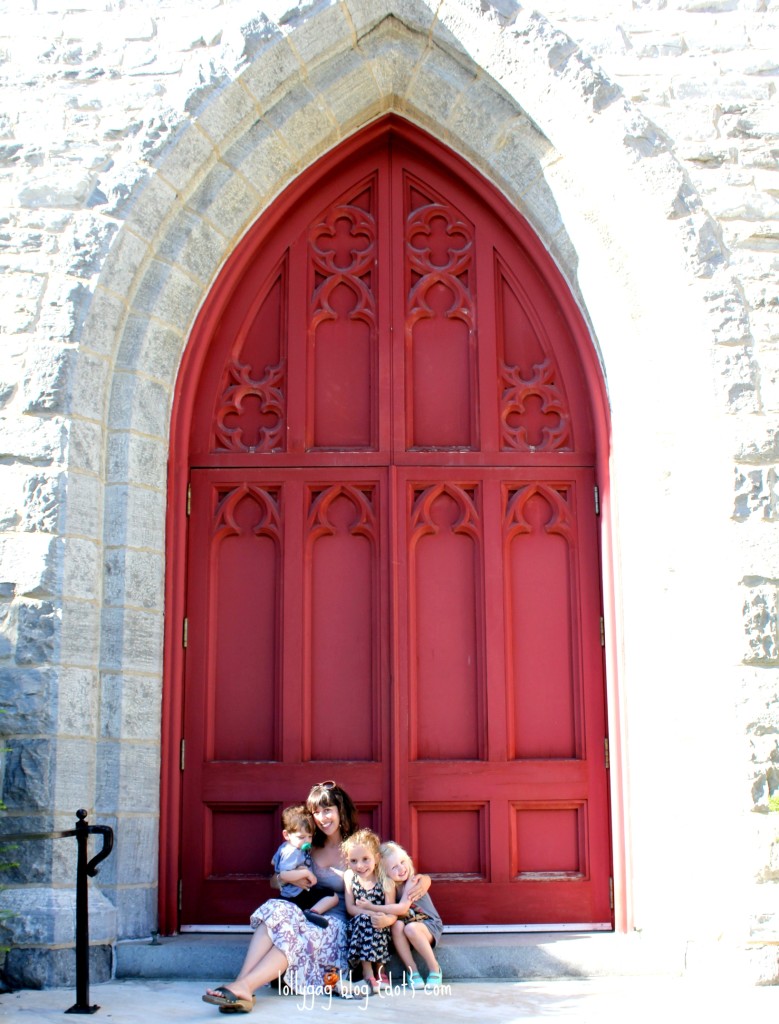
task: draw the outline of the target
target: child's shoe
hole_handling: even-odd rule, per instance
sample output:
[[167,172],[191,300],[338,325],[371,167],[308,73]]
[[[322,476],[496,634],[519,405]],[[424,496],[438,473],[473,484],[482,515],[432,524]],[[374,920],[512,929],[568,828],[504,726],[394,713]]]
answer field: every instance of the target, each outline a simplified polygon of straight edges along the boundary
[[413,990],[424,990],[425,986],[425,983],[418,971],[414,970],[408,970],[409,982],[409,987]]
[[382,990],[383,989],[391,989],[391,982],[386,973],[384,967],[379,967],[377,974],[377,980]]
[[425,986],[428,991],[442,986],[442,973],[440,969],[437,971],[433,971],[429,972]]

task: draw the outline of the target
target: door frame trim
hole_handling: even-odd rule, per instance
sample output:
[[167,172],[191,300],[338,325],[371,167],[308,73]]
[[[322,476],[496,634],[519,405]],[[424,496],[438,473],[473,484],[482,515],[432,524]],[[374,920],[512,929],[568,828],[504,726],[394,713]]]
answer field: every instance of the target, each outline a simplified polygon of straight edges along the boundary
[[605,632],[604,650],[607,724],[611,756],[609,793],[615,929],[625,933],[633,924],[629,883],[629,846],[627,841],[626,764],[624,710],[620,695],[621,644],[618,612],[613,500],[610,482],[611,423],[604,375],[588,326],[565,279],[537,234],[523,216],[483,174],[457,153],[421,129],[392,113],[380,118],[336,146],[307,169],[257,218],[220,271],[196,318],[177,375],[171,417],[166,524],[165,603],[161,745],[159,897],[159,930],[170,935],[179,929],[178,903],[182,798],[180,752],[183,735],[184,663],[182,632],[186,606],[187,495],[189,479],[189,439],[197,387],[211,334],[237,283],[264,238],[282,221],[296,200],[299,189],[309,187],[343,161],[392,134],[405,138],[452,168],[461,179],[480,194],[519,239],[552,290],[576,341],[589,396],[595,442],[595,474],[600,493],[600,537],[601,583]]

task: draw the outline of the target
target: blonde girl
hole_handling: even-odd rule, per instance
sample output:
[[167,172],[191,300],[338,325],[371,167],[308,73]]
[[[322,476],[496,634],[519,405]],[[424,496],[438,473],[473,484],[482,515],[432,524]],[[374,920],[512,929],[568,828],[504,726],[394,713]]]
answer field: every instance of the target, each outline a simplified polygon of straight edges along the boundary
[[[426,889],[430,885],[428,876],[416,876],[413,863],[408,853],[398,843],[388,842],[381,845],[380,850],[382,870],[394,887],[393,899],[388,899],[384,911],[397,916],[397,921],[390,927],[394,946],[408,973],[411,988],[416,989],[441,987],[442,981],[442,972],[433,950],[442,939],[443,930],[442,921]],[[428,974],[426,984],[417,970],[411,949],[412,945],[420,955],[426,966]]]
[[374,917],[383,913],[383,908],[389,894],[394,895],[394,885],[387,880],[381,869],[380,841],[377,835],[369,829],[361,829],[344,840],[342,848],[347,867],[344,876],[344,886],[346,909],[351,916],[347,954],[349,965],[354,968],[360,963],[363,977],[371,993],[376,994],[389,985],[384,969],[389,956],[389,928],[374,926]]

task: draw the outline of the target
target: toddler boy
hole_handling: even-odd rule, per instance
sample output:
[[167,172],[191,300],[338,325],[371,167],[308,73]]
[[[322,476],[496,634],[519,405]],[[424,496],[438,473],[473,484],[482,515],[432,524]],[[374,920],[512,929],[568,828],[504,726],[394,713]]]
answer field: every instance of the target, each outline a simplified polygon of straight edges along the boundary
[[[313,817],[304,805],[291,805],[282,812],[282,833],[284,841],[273,856],[272,863],[275,873],[305,868],[314,873],[310,852],[314,828]],[[320,927],[327,927],[328,919],[321,915],[338,905],[338,897],[331,888],[316,884],[307,890],[293,883],[283,883],[280,890],[280,897],[296,904],[301,909],[308,920]]]

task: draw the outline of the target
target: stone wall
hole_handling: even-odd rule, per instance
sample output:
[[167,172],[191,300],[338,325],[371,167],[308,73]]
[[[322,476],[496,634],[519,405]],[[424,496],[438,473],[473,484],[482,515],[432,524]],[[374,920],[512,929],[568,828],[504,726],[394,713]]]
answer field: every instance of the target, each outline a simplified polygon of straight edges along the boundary
[[[302,168],[368,120],[390,109],[409,117],[471,159],[527,216],[561,267],[588,318],[603,361],[612,408],[616,594],[610,726],[618,744],[624,817],[615,805],[616,861],[628,882],[624,920],[641,928],[664,927],[671,892],[686,893],[677,851],[695,843],[694,864],[711,857],[695,816],[700,805],[720,810],[720,830],[739,836],[738,848],[702,866],[699,898],[675,927],[759,937],[777,928],[777,829],[767,801],[779,788],[777,484],[779,377],[776,82],[779,71],[778,0],[651,0],[476,3],[469,0],[267,4],[230,0],[73,0],[0,3],[2,269],[0,343],[0,697],[6,743],[1,774],[8,829],[70,827],[76,807],[87,806],[123,838],[99,878],[108,905],[97,940],[148,934],[156,920],[167,458],[173,388],[189,327],[222,262],[257,215]],[[13,875],[15,907],[33,907],[72,883],[72,861],[59,844]],[[735,876],[733,905],[705,920],[706,889],[725,869]],[[25,911],[15,941],[23,946],[57,945]],[[660,730],[673,755],[656,764]]]
[[[635,0],[631,3],[569,3],[551,0],[534,5],[597,60],[634,106],[664,133],[684,168],[696,196],[697,211],[710,214],[712,253],[721,252],[726,273],[711,275],[707,298],[711,302],[714,382],[728,421],[717,441],[726,445],[734,464],[732,576],[718,585],[737,585],[743,620],[741,667],[728,674],[724,699],[734,701],[739,728],[743,730],[742,798],[750,808],[748,868],[758,886],[779,880],[779,819],[767,814],[769,797],[779,791],[779,689],[777,637],[777,584],[779,580],[776,489],[779,454],[779,192],[779,123],[776,112],[779,65],[779,4],[770,0]],[[778,893],[759,889],[750,899],[752,936],[775,935],[779,924]],[[706,438],[689,438],[692,456]]]

